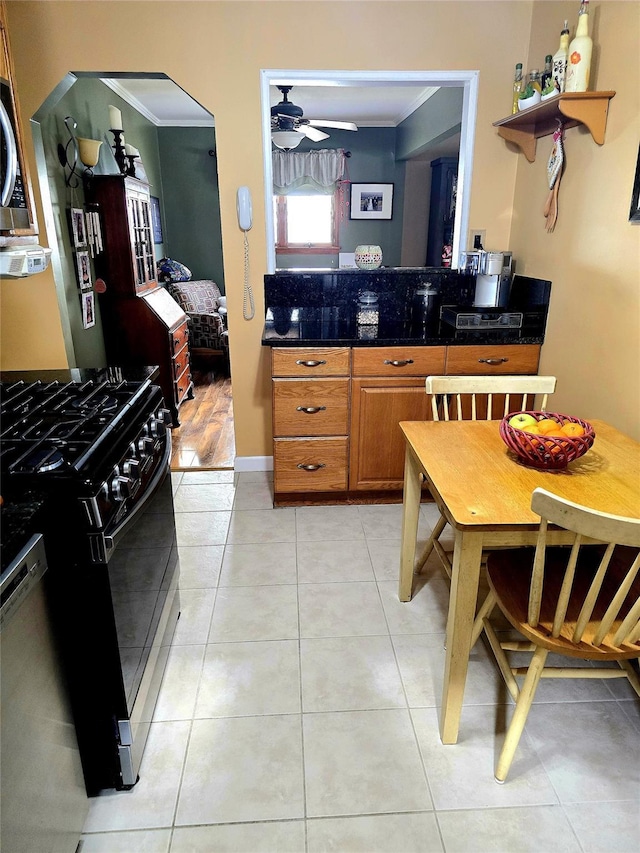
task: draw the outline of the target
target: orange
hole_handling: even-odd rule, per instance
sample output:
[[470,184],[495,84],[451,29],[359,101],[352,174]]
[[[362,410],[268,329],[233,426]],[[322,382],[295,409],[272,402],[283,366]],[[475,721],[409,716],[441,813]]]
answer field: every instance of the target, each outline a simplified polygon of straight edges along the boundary
[[546,438],[567,438],[567,433],[563,432],[561,427],[556,424],[555,428],[547,430],[544,434]]
[[540,434],[546,434],[555,430],[560,426],[557,421],[553,419],[549,418],[545,418],[538,421],[537,427]]
[[585,434],[585,429],[581,424],[572,422],[565,422],[561,428],[561,433],[569,437],[577,437],[581,436]]
[[522,432],[529,434],[539,434],[539,429],[537,425],[530,425],[532,426],[527,426],[521,429]]

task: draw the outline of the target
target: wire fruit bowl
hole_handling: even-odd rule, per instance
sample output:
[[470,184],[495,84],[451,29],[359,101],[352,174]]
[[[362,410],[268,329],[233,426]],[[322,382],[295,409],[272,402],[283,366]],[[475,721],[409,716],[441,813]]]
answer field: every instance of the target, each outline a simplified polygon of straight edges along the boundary
[[[549,470],[563,469],[571,462],[581,457],[592,447],[595,437],[595,431],[589,422],[578,418],[560,413],[537,411],[512,412],[501,420],[499,428],[500,435],[508,448],[514,452],[521,461],[533,467]],[[579,436],[557,436],[529,433],[526,428],[522,429],[511,426],[508,421],[518,414],[527,414],[532,416],[538,421],[545,419],[554,419],[562,426],[568,422],[579,424],[585,432]]]

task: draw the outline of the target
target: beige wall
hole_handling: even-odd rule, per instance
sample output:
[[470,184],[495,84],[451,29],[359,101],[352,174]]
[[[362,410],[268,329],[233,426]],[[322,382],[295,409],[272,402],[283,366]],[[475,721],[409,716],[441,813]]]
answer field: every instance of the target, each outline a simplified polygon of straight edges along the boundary
[[[237,451],[240,456],[271,455],[269,353],[260,346],[263,306],[262,279],[266,266],[259,72],[263,67],[328,70],[480,70],[476,143],[469,227],[487,229],[487,245],[495,248],[513,247],[523,272],[550,277],[554,282],[554,312],[544,353],[544,368],[555,371],[577,396],[564,398],[578,413],[603,416],[631,432],[631,409],[624,396],[610,393],[611,381],[602,384],[602,399],[593,394],[591,378],[567,354],[561,364],[545,355],[558,352],[566,305],[583,293],[582,277],[576,270],[588,255],[597,254],[591,220],[607,222],[616,235],[616,247],[632,252],[631,228],[622,215],[628,206],[638,134],[629,124],[632,104],[637,116],[638,81],[630,80],[617,32],[620,17],[629,24],[619,35],[630,40],[634,12],[637,38],[637,3],[606,3],[601,24],[600,76],[608,63],[607,86],[618,89],[607,144],[613,139],[617,151],[608,153],[574,131],[576,152],[568,151],[580,173],[597,183],[588,196],[598,200],[599,210],[578,212],[575,226],[567,215],[581,200],[576,173],[563,182],[561,224],[553,236],[546,234],[530,199],[544,183],[545,139],[534,167],[528,164],[498,137],[491,123],[509,113],[511,80],[516,60],[526,65],[530,39],[536,56],[554,49],[563,14],[575,17],[575,4],[522,2],[9,2],[9,24],[23,115],[31,117],[68,70],[165,72],[216,117],[223,246],[228,300]],[[8,313],[4,325],[16,328],[10,353],[2,353],[2,367],[48,366],[50,357],[37,336],[29,336],[28,314],[35,309],[37,293],[24,287],[19,305],[6,298],[3,284],[2,307]],[[242,320],[243,233],[236,227],[235,192],[237,186],[247,184],[254,194],[254,229],[250,233],[252,280],[256,294],[256,318],[249,322]],[[598,330],[601,343],[593,359],[606,361],[608,371],[619,374],[619,384],[628,386],[636,335],[624,361],[618,351],[620,336],[612,324]],[[628,317],[634,308],[630,279],[633,277],[626,262],[622,276],[616,275],[620,318]],[[582,303],[591,328],[600,323],[604,314],[600,303],[591,308],[592,295]],[[42,275],[40,287],[53,299],[53,280]],[[606,268],[587,257],[598,279]],[[563,245],[551,259],[550,245]],[[533,43],[539,29],[545,45]],[[626,57],[635,55],[629,40]]]
[[[610,105],[604,146],[596,145],[585,127],[568,129],[563,137],[566,165],[560,186],[558,223],[552,235],[545,231],[542,210],[547,193],[546,167],[552,145],[551,137],[538,139],[536,163],[530,165],[520,153],[510,245],[523,273],[552,279],[553,283],[551,310],[540,370],[558,376],[558,391],[553,400],[559,411],[605,419],[640,440],[640,224],[628,221],[640,136],[640,65],[637,58],[640,41],[640,4],[628,2],[596,3],[592,15],[594,58],[590,88],[617,92]],[[548,46],[548,23],[556,24],[566,18],[575,26],[575,4],[564,2],[535,4],[529,56],[541,56],[557,48],[556,37]]]

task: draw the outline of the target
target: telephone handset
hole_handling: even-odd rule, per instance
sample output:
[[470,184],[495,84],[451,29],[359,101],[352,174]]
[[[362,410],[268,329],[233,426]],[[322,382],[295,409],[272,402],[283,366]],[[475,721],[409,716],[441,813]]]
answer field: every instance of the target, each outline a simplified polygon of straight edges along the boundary
[[252,203],[250,191],[247,186],[240,186],[237,191],[237,211],[239,227],[245,232],[251,229],[252,225]]
[[254,300],[251,286],[249,280],[249,245],[247,233],[252,227],[252,203],[250,191],[247,186],[240,186],[237,191],[237,208],[238,224],[244,233],[244,282],[243,305],[243,315],[246,320],[252,319],[255,313]]

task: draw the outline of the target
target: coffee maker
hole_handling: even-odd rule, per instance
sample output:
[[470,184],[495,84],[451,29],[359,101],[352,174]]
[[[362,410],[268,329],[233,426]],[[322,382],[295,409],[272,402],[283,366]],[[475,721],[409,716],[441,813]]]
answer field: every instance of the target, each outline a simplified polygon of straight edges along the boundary
[[482,250],[475,250],[461,253],[460,264],[460,271],[477,276],[473,303],[474,307],[500,307],[504,308],[508,306],[510,292],[513,275],[513,260],[511,252],[494,252]]

